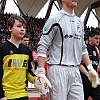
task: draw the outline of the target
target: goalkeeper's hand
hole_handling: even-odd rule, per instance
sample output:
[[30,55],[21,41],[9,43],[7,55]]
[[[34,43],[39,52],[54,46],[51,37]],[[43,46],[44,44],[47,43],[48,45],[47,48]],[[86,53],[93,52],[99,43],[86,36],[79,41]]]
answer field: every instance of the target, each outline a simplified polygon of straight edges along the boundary
[[97,72],[95,70],[91,64],[90,63],[87,67],[89,71],[88,71],[90,78],[92,82],[92,87],[95,88],[97,87],[99,83],[98,76]]
[[49,81],[45,75],[45,69],[43,68],[38,68],[38,73],[36,79],[34,83],[34,86],[43,94],[47,93],[46,92],[46,86],[50,87],[48,88],[52,88],[52,87]]

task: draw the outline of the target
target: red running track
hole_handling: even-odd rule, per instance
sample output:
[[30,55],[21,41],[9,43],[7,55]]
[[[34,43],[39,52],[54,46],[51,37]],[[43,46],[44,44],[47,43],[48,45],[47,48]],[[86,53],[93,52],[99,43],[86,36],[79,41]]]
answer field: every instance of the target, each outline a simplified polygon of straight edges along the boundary
[[39,97],[30,97],[29,100],[48,100],[46,96],[44,99],[42,99]]

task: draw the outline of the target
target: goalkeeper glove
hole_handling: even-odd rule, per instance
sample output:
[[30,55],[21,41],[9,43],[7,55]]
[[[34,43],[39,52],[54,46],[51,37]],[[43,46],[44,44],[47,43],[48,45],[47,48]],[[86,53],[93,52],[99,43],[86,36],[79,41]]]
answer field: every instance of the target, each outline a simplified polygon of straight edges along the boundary
[[46,88],[45,83],[49,88],[53,88],[52,87],[49,81],[45,75],[45,69],[43,68],[38,68],[38,73],[36,79],[34,83],[34,86],[43,94],[47,93],[46,92]]
[[87,67],[89,71],[88,71],[90,78],[92,82],[92,87],[95,88],[97,87],[99,83],[98,79],[98,75],[95,70],[91,64],[90,63]]

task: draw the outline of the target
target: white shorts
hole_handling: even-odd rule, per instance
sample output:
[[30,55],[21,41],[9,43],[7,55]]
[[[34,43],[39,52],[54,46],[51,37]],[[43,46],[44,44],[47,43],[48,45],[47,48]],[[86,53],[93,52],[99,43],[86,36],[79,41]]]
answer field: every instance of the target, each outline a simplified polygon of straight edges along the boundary
[[84,100],[83,86],[80,73],[78,67],[76,66],[77,67],[73,66],[69,66],[57,65],[50,65],[48,68],[48,77],[52,85],[52,89],[50,89],[50,98],[48,99],[53,100]]

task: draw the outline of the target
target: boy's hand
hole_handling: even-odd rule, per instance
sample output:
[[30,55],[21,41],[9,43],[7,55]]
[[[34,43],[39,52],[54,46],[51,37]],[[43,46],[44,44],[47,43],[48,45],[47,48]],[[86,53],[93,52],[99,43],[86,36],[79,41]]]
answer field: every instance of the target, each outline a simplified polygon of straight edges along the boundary
[[49,88],[53,88],[52,87],[49,81],[45,75],[45,69],[43,68],[39,68],[38,70],[38,74],[34,83],[34,86],[43,94],[47,93],[46,92],[46,88],[48,85]]
[[6,99],[8,98],[4,97],[0,99],[1,100],[8,100]]

